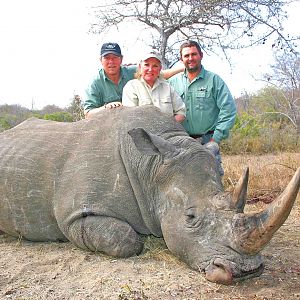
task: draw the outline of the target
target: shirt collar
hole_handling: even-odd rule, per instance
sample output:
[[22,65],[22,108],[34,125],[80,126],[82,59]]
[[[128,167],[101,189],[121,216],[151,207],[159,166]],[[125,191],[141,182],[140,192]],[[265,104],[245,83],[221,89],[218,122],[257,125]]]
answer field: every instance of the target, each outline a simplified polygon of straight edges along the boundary
[[[206,70],[205,69],[203,65],[201,63],[201,70],[199,74],[197,75],[193,81],[199,79],[199,78],[203,79],[205,75]],[[187,79],[188,78],[186,69],[185,68],[184,75]]]
[[[158,78],[156,80],[152,88],[156,87],[158,85],[163,81],[164,81],[164,77],[163,77],[162,73],[160,73]],[[143,83],[147,85],[146,81],[141,77],[138,79],[143,82]]]

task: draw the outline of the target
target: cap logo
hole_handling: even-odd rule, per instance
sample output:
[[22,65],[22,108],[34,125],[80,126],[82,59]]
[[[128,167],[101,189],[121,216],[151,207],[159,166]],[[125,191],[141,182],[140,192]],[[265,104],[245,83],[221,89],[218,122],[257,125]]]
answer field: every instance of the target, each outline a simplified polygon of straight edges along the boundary
[[115,45],[110,44],[106,46],[106,48],[113,49],[115,48]]

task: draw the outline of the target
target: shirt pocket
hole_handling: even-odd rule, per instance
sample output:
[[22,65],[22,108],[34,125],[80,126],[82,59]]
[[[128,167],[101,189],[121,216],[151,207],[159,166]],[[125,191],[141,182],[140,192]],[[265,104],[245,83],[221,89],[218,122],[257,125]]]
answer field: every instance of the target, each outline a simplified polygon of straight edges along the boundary
[[149,105],[153,105],[152,101],[150,97],[140,97],[139,100],[139,106]]
[[160,107],[162,111],[163,112],[171,114],[173,114],[173,108],[172,101],[170,96],[162,98],[160,100]]
[[199,88],[195,93],[195,108],[198,110],[207,110],[210,106],[212,99],[212,93],[210,89],[204,88]]

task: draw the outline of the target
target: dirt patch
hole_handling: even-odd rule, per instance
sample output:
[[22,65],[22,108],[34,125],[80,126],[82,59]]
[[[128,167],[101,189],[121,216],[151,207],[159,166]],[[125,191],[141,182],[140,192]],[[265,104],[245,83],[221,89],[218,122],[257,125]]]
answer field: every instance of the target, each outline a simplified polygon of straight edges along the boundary
[[[5,234],[0,235],[0,299],[115,299],[122,300],[129,299],[235,299],[265,299],[300,299],[300,201],[299,196],[289,217],[262,253],[265,261],[265,270],[261,276],[232,286],[224,286],[208,282],[203,275],[191,269],[185,264],[176,259],[166,248],[163,239],[151,237],[145,238],[145,249],[141,256],[124,259],[118,259],[97,253],[86,252],[75,247],[70,243],[34,243],[22,240],[17,240]],[[250,209],[258,210],[267,204],[260,202],[251,205]]]

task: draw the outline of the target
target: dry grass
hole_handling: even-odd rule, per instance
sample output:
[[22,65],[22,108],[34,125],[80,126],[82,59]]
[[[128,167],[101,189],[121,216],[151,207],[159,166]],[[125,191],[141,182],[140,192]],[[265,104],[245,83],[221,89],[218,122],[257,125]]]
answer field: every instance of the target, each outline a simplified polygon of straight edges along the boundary
[[224,179],[224,185],[227,190],[232,190],[234,185],[235,185],[247,166],[249,166],[250,172],[250,176],[248,190],[248,199],[253,202],[261,200],[266,203],[271,202],[286,186],[292,177],[297,168],[300,166],[300,153],[280,153],[282,154],[270,155],[271,154],[258,156],[250,155],[245,155],[229,156],[223,155],[223,164],[225,172]]

